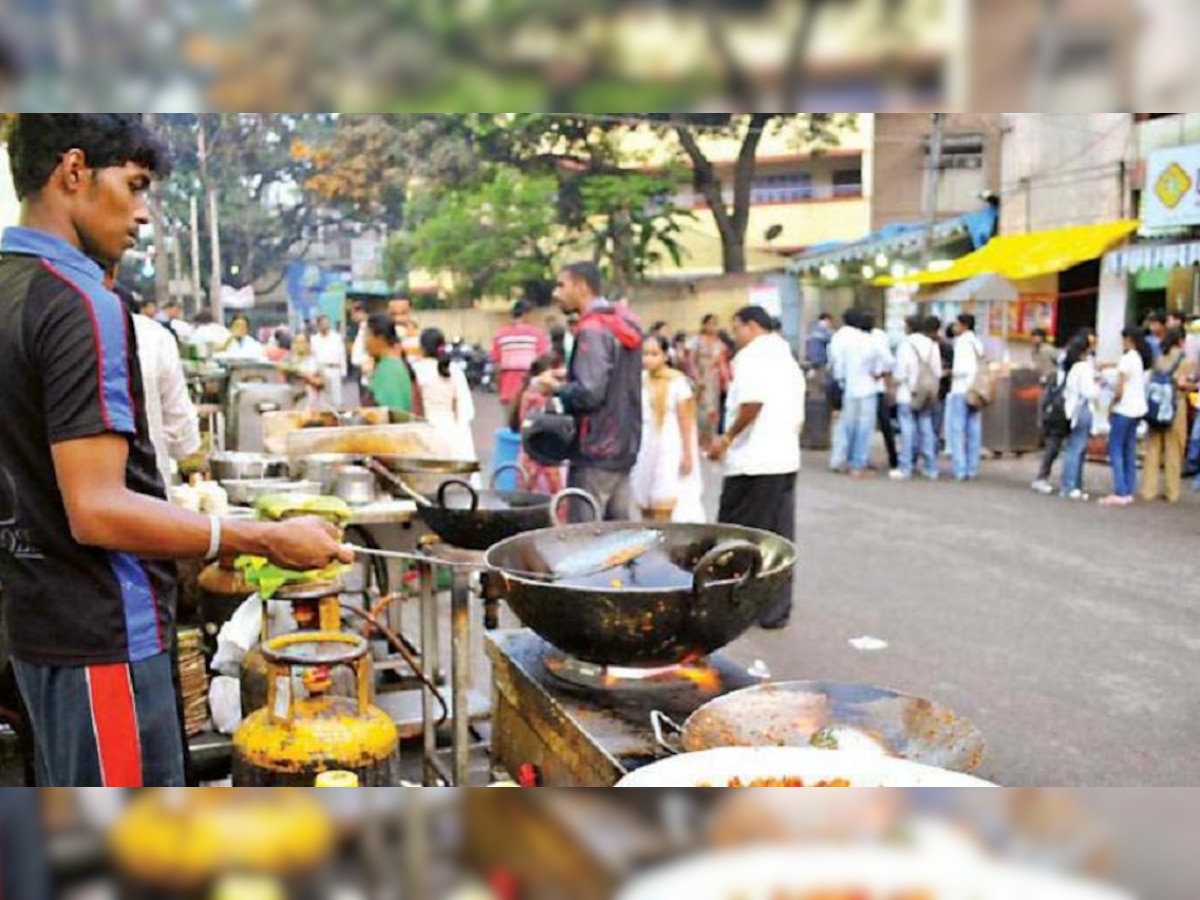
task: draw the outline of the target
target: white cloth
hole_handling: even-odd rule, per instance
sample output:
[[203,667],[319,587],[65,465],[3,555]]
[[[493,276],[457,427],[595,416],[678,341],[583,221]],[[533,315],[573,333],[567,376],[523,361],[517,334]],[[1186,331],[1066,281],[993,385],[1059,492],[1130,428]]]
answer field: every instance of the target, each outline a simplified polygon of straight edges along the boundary
[[170,319],[169,326],[180,342],[189,342],[192,338],[195,331],[192,326],[182,319]]
[[805,379],[786,342],[778,334],[761,335],[738,352],[732,362],[733,377],[726,403],[726,432],[733,426],[742,404],[761,404],[762,408],[754,423],[733,441],[725,457],[725,476],[789,474],[800,469],[799,435],[804,423],[806,391]]
[[839,349],[838,364],[835,375],[844,386],[845,396],[852,399],[863,399],[877,394],[880,381],[879,376],[887,369],[890,350],[887,357],[882,356],[880,347],[876,339],[870,334],[854,328],[854,333],[846,335]]
[[191,336],[192,342],[198,344],[210,344],[219,346],[224,344],[230,337],[229,330],[217,322],[213,322],[195,327]]
[[1095,404],[1099,399],[1101,392],[1096,369],[1092,358],[1087,358],[1075,363],[1067,375],[1063,393],[1065,410],[1073,426],[1085,404]]
[[896,384],[896,404],[907,406],[912,404],[913,394],[918,386],[922,363],[928,366],[936,378],[940,379],[943,373],[940,349],[927,335],[919,334],[909,334],[898,348],[896,358],[895,378]]
[[[653,408],[649,377],[643,372],[642,405],[642,440],[637,460],[631,474],[631,489],[633,498],[639,509],[663,508],[673,503],[672,522],[701,523],[705,521],[702,499],[703,488],[697,429],[694,425],[689,435],[683,435],[679,417],[680,406],[695,398],[687,377],[673,378],[668,390],[666,411],[661,429],[657,426]],[[685,437],[690,443],[693,466],[689,475],[683,476],[680,471],[682,463]]]
[[1125,383],[1121,399],[1112,408],[1112,413],[1136,419],[1144,418],[1149,411],[1146,393],[1146,378],[1143,360],[1137,350],[1130,350],[1123,355],[1117,367],[1118,376],[1125,375]]
[[266,361],[266,353],[262,343],[248,335],[240,339],[235,339],[222,351],[217,355],[217,359],[230,360],[259,361]]
[[967,394],[975,380],[984,352],[983,347],[974,332],[966,331],[956,338],[954,345],[951,394],[958,395]]
[[340,409],[342,404],[342,385],[348,371],[348,363],[345,342],[338,332],[331,330],[327,335],[315,334],[311,339],[312,352],[326,383],[324,391],[331,406],[335,409]]
[[425,419],[453,443],[456,458],[475,460],[476,456],[471,425],[475,417],[475,409],[469,385],[463,372],[451,365],[449,377],[442,377],[438,371],[437,359],[423,358],[410,361],[421,391]]
[[165,486],[171,484],[172,460],[182,460],[199,451],[201,444],[198,413],[189,395],[176,341],[166,327],[144,316],[137,315],[133,317],[139,363],[142,374],[147,420],[151,440],[155,450],[157,466]]
[[300,374],[308,376],[321,376],[325,381],[325,387],[318,389],[309,384],[304,385],[306,395],[305,408],[309,411],[318,412],[337,408],[333,403],[330,390],[330,374],[322,369],[315,356],[310,355],[301,359],[292,358],[291,365]]
[[[874,346],[877,359],[878,375],[893,373],[896,366],[896,360],[891,348],[890,339],[885,331],[875,328],[869,334]],[[875,392],[882,395],[887,389],[887,381],[883,378],[877,378],[875,382]]]
[[862,334],[861,330],[847,325],[843,325],[833,333],[828,348],[828,366],[835,379],[844,383],[845,378],[844,374],[845,350],[848,345],[856,336]]

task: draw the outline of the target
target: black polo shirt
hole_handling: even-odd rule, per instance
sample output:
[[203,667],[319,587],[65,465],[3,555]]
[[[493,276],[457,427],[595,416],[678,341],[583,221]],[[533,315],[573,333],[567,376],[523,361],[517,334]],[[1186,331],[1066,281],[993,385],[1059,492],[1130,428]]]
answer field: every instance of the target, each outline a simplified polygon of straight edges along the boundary
[[116,296],[103,287],[103,270],[79,250],[53,235],[32,229],[11,228],[0,241],[0,581],[4,618],[13,657],[32,664],[74,666],[141,661],[166,651],[173,622],[176,586],[173,564],[80,545],[72,537],[51,454],[53,444],[108,433],[120,434],[130,442],[125,482],[131,490],[158,498],[165,497],[148,431],[132,321]]

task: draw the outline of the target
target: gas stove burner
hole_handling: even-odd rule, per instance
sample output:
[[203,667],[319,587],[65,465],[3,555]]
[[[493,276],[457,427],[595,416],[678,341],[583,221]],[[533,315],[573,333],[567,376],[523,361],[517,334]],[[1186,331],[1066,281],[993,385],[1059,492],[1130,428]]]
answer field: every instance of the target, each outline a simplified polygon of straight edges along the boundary
[[692,663],[653,668],[638,668],[607,666],[582,661],[554,648],[547,652],[544,661],[546,670],[557,679],[570,685],[596,691],[657,691],[674,688],[691,688],[701,693],[717,695],[722,689],[722,680],[719,671],[703,659]]

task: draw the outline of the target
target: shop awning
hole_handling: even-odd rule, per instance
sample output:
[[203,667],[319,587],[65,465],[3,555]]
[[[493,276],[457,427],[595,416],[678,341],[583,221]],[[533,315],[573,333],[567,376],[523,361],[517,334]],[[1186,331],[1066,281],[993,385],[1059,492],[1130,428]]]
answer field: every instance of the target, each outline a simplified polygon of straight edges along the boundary
[[1122,220],[1100,225],[1080,226],[1019,235],[1005,235],[994,238],[982,248],[939,270],[922,272],[898,279],[887,277],[876,279],[875,284],[885,286],[896,284],[937,284],[964,281],[980,275],[995,274],[1015,281],[1063,271],[1083,262],[1098,258],[1130,236],[1138,227],[1137,220]]
[[921,302],[939,302],[960,303],[983,302],[1010,302],[1018,300],[1020,295],[1016,286],[1006,278],[988,273],[949,286],[926,298],[921,298]]

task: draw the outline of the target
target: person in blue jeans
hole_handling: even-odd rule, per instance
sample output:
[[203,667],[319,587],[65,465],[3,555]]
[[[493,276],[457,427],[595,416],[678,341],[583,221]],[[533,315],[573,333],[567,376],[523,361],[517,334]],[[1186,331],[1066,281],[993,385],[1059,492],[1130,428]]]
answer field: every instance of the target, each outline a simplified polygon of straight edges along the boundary
[[1063,364],[1066,375],[1064,390],[1065,409],[1071,425],[1065,444],[1060,494],[1068,500],[1085,501],[1090,498],[1083,488],[1083,477],[1088,444],[1094,422],[1093,405],[1100,397],[1100,388],[1094,361],[1094,350],[1087,335],[1077,335],[1068,345]]
[[[901,449],[899,468],[903,479],[911,478],[914,473],[918,452],[924,461],[924,476],[933,481],[938,477],[937,442],[935,432],[935,421],[938,405],[937,389],[942,375],[941,353],[936,338],[939,325],[936,319],[926,319],[919,316],[910,316],[906,321],[907,336],[897,350],[896,396],[901,432]],[[932,397],[927,395],[923,383],[931,381]]]
[[1102,505],[1121,507],[1133,505],[1137,480],[1137,436],[1139,424],[1148,413],[1145,372],[1153,363],[1152,352],[1141,329],[1130,327],[1123,330],[1124,353],[1117,367],[1117,379],[1110,419],[1109,455],[1113,474],[1114,488],[1113,494],[1100,500]]
[[980,366],[986,364],[983,347],[975,333],[975,316],[964,313],[957,317],[952,372],[952,383],[947,412],[947,437],[952,457],[954,478],[959,481],[973,480],[978,477],[982,450],[982,410],[971,407],[968,396]]

